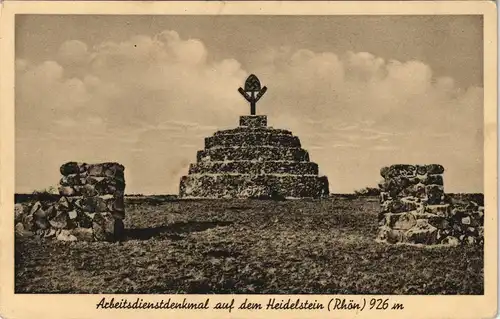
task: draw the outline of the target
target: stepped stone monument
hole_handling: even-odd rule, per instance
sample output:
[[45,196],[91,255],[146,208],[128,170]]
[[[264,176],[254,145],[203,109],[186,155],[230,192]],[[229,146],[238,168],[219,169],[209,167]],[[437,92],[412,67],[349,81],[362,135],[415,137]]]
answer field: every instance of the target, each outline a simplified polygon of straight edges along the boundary
[[444,167],[438,164],[424,165],[409,165],[400,164],[382,168],[380,173],[384,179],[379,185],[381,191],[380,195],[381,209],[379,216],[379,229],[377,240],[393,244],[400,243],[423,244],[427,245],[442,244],[448,245],[471,244],[483,244],[484,237],[483,233],[484,211],[483,203],[477,203],[473,201],[468,201],[460,203],[453,203],[444,192],[444,184],[443,179]]
[[180,183],[179,197],[184,198],[316,198],[327,197],[329,193],[329,186],[327,176],[318,176],[318,165],[310,161],[308,152],[302,148],[299,138],[287,130],[274,128],[267,126],[267,117],[263,115],[256,115],[256,103],[267,90],[266,86],[262,87],[258,78],[252,73],[245,82],[245,87],[238,90],[250,104],[251,111],[249,116],[240,116],[239,127],[233,129],[218,131],[213,136],[205,138],[205,150],[198,151],[196,163],[190,165],[188,175],[182,177]]

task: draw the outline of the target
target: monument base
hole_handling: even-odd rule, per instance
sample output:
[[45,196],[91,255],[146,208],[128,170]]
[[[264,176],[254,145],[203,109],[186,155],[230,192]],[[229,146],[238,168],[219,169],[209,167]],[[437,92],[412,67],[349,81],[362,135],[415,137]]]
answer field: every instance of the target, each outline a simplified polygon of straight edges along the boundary
[[267,116],[263,115],[253,115],[249,116],[240,116],[240,126],[251,127],[266,127],[267,125]]
[[328,179],[324,176],[319,176],[319,169],[317,164],[310,161],[308,152],[302,148],[299,138],[290,131],[267,126],[267,117],[263,115],[247,115],[240,117],[240,125],[236,128],[217,131],[211,136],[205,138],[205,148],[197,153],[197,162],[190,165],[188,175],[181,178],[179,192],[179,198],[247,198],[270,199],[305,198],[323,198],[328,197],[329,193]]
[[244,174],[192,174],[181,178],[180,189],[180,198],[260,198],[264,199],[281,198],[287,199],[298,198],[323,198],[328,197],[329,191],[328,180],[325,176],[309,175],[267,174],[260,175]]

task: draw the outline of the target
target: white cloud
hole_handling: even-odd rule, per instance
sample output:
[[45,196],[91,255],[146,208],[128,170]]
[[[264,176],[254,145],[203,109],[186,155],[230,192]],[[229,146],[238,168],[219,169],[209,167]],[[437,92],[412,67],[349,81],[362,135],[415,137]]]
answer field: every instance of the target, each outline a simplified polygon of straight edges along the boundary
[[[236,90],[243,82],[248,73],[236,59],[211,61],[208,50],[199,39],[184,39],[174,31],[165,31],[153,36],[137,36],[122,42],[108,42],[92,47],[78,40],[71,40],[62,44],[54,60],[34,65],[22,59],[16,60],[16,132],[18,140],[18,165],[29,170],[20,169],[19,185],[26,188],[45,187],[48,179],[57,182],[58,165],[66,160],[118,160],[126,166],[131,192],[157,191],[162,192],[176,192],[179,178],[196,156],[195,148],[203,148],[203,138],[222,128],[237,126],[239,115],[248,113],[248,106]],[[376,184],[380,167],[395,162],[440,162],[450,171],[446,181],[456,190],[481,189],[482,129],[483,88],[458,88],[451,77],[434,78],[430,66],[418,61],[386,61],[367,52],[348,52],[340,54],[285,47],[264,50],[256,55],[256,68],[252,70],[269,89],[257,107],[257,113],[267,114],[270,126],[290,129],[301,138],[303,147],[310,150],[312,160],[320,164],[321,171],[331,177],[332,190],[341,192]],[[471,172],[466,180],[461,178],[463,171]],[[33,160],[34,149],[37,155],[36,164]],[[444,138],[448,133],[457,138]],[[46,139],[47,135],[60,138]]]
[[82,65],[87,64],[90,58],[87,45],[83,42],[78,40],[71,40],[63,43],[60,47],[58,51],[58,61],[65,65]]

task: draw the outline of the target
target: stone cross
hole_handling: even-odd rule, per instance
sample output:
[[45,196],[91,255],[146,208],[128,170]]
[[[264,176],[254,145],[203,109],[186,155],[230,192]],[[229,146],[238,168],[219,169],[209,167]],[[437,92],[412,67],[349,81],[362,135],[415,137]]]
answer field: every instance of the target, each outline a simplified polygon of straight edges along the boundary
[[265,86],[261,88],[261,84],[258,78],[252,73],[245,81],[244,89],[240,87],[238,90],[243,97],[250,103],[251,109],[251,115],[256,115],[256,104],[259,99],[264,95],[268,88]]

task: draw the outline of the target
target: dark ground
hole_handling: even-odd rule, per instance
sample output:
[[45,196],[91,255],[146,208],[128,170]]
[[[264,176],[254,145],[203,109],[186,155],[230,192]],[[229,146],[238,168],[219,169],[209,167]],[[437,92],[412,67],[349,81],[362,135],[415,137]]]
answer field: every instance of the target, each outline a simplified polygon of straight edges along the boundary
[[438,247],[430,248],[401,245],[394,246],[373,242],[377,232],[377,215],[379,204],[377,198],[340,198],[325,200],[285,201],[234,200],[212,201],[166,201],[159,197],[127,197],[127,238],[123,243],[83,242],[63,242],[32,238],[16,238],[16,268],[15,293],[194,293],[337,294],[483,294],[483,249],[476,247]]

